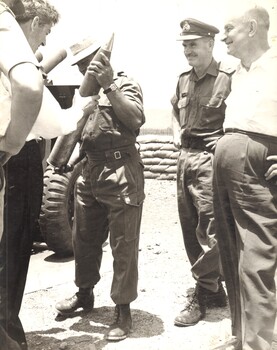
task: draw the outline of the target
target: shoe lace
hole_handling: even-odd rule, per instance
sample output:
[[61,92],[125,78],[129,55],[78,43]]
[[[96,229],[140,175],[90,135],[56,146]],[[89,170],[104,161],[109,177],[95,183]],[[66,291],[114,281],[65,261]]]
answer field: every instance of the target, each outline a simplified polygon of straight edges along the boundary
[[189,311],[193,309],[194,305],[198,303],[198,300],[197,293],[195,290],[190,296],[188,299],[187,303],[185,307],[184,311],[187,310]]

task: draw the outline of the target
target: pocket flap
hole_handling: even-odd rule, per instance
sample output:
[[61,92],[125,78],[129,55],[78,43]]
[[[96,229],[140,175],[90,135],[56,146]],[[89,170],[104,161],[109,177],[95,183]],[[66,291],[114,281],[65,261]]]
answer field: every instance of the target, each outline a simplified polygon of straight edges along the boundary
[[182,108],[186,107],[189,103],[190,99],[189,97],[184,97],[178,101],[178,107],[179,109]]
[[223,98],[217,97],[215,97],[211,96],[213,97],[204,97],[200,98],[200,104],[203,106],[207,108],[218,108],[222,105],[223,101]]

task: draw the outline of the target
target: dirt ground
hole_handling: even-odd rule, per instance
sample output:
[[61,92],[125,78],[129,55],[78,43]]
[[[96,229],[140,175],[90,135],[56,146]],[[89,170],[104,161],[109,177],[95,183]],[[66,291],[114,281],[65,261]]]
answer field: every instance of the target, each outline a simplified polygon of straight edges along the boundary
[[101,270],[102,278],[95,288],[95,309],[88,313],[77,312],[74,316],[66,318],[57,315],[54,307],[56,302],[65,297],[70,297],[76,290],[74,283],[74,259],[60,260],[50,251],[37,252],[32,258],[21,314],[21,319],[27,334],[29,350],[130,350],[208,350],[226,340],[230,335],[229,308],[220,308],[208,309],[206,318],[193,327],[176,327],[173,323],[175,317],[183,307],[185,299],[186,290],[195,285],[190,273],[190,266],[183,245],[178,219],[176,199],[176,185],[174,181],[150,180],[146,179],[146,197],[142,222],[140,248],[140,260],[139,295],[136,301],[131,304],[133,323],[133,331],[129,337],[121,342],[113,343],[105,341],[104,336],[113,318],[114,305],[109,296],[112,273],[112,260],[109,245],[104,246],[104,256]]

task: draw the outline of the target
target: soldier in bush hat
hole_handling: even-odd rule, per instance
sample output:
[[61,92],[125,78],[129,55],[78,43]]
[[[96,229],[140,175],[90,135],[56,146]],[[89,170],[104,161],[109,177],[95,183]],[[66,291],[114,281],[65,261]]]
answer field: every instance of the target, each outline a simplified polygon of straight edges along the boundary
[[80,157],[72,158],[65,170],[70,169],[85,156],[85,162],[82,163],[82,174],[76,182],[76,194],[74,210],[73,243],[75,262],[75,282],[78,290],[72,297],[64,299],[56,304],[56,308],[60,314],[68,315],[81,308],[87,311],[94,308],[94,289],[100,278],[100,270],[103,251],[102,246],[109,236],[114,261],[113,266],[113,275],[110,295],[115,305],[114,321],[111,325],[106,335],[106,339],[110,341],[119,341],[125,339],[132,330],[132,321],[130,303],[137,298],[138,270],[138,259],[140,227],[144,197],[144,178],[142,162],[139,152],[135,144],[140,128],[145,122],[142,91],[138,83],[121,72],[115,74],[107,56],[103,53],[100,63],[95,57],[99,45],[89,37],[70,47],[73,55],[72,64],[77,64],[79,69],[82,74],[96,78],[100,88],[98,108],[91,114],[84,128],[81,139]]
[[191,266],[192,275],[196,281],[195,289],[188,296],[184,309],[175,319],[174,323],[178,326],[192,326],[205,316],[206,308],[214,306],[221,307],[227,306],[226,295],[220,279],[220,263],[214,225],[213,208],[212,175],[212,165],[216,140],[222,136],[225,107],[225,100],[230,91],[230,73],[223,69],[221,65],[215,61],[213,57],[214,39],[219,30],[211,25],[192,18],[187,18],[180,23],[182,31],[177,40],[181,41],[184,48],[184,53],[191,68],[187,70],[179,76],[176,91],[171,101],[173,108],[172,114],[174,143],[180,150],[177,169],[177,192],[179,216],[185,247]]

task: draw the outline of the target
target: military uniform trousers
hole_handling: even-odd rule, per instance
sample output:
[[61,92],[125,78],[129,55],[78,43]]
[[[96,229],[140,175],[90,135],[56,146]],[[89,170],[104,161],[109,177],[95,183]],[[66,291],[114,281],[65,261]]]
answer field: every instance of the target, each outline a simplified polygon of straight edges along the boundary
[[265,181],[265,174],[271,164],[265,157],[277,154],[277,138],[273,141],[269,138],[237,133],[224,135],[219,141],[216,148],[214,165],[215,173],[214,177],[215,195],[215,214],[218,240],[231,311],[233,334],[242,340],[243,350],[270,350],[276,314],[276,292],[274,280],[277,260],[277,190],[276,177],[269,181]]
[[95,158],[93,154],[87,154],[87,159],[84,165],[82,174],[77,181],[75,200],[75,217],[73,229],[73,243],[75,259],[75,283],[80,288],[86,288],[94,286],[100,279],[100,269],[102,257],[102,246],[110,234],[110,243],[114,261],[113,266],[114,271],[111,289],[111,297],[115,304],[128,304],[137,298],[139,237],[144,193],[144,185],[143,164],[136,149],[132,154],[120,152],[106,152],[105,160]]
[[203,287],[214,292],[218,290],[218,280],[220,276],[220,268],[219,255],[215,233],[213,206],[212,177],[212,165],[214,156],[212,152],[191,148],[182,148],[178,161],[177,168],[177,195],[179,216],[187,255],[191,264],[191,272],[196,281]]
[[[7,331],[8,335],[19,343],[26,343],[25,334],[19,318],[19,314],[23,297],[32,247],[34,230],[35,230],[40,210],[43,185],[42,182],[43,177],[42,163],[39,143],[34,140],[26,143],[19,153],[9,159],[5,166],[6,187],[5,192],[4,223],[4,230],[0,245],[0,325]],[[24,345],[22,349],[28,348]]]

